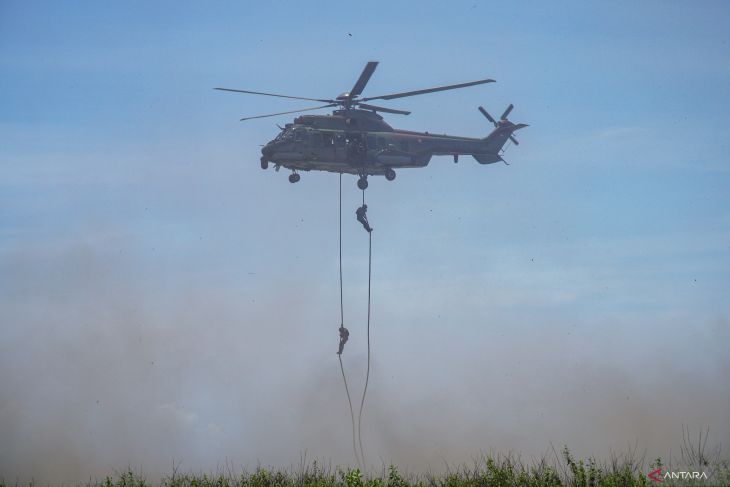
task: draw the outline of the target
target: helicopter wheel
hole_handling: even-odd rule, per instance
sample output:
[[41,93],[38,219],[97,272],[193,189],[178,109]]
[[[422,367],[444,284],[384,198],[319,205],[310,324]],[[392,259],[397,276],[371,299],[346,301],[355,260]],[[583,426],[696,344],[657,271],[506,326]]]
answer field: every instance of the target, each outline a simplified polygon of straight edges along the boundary
[[362,176],[358,179],[357,186],[358,188],[362,190],[365,190],[368,186],[367,176]]
[[268,168],[268,160],[262,157],[260,161],[261,168],[265,170]]
[[293,184],[294,183],[298,182],[300,179],[300,175],[297,173],[293,173],[289,175],[289,182]]
[[394,170],[390,168],[387,168],[385,172],[385,177],[388,181],[392,181],[396,178],[396,174]]

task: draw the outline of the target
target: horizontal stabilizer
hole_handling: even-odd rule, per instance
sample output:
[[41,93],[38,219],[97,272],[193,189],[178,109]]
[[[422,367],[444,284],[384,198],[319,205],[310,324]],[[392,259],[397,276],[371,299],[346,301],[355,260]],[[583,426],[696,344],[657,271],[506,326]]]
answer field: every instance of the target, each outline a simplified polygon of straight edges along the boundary
[[489,164],[499,162],[504,160],[498,155],[496,154],[471,154],[480,164]]

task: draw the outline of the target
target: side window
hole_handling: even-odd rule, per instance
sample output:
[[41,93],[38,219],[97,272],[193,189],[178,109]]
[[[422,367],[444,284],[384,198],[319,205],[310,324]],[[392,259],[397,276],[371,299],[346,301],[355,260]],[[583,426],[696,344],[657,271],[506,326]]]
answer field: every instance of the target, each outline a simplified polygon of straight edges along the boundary
[[386,142],[384,137],[378,137],[378,147],[381,148],[385,148],[386,146]]
[[400,146],[401,150],[406,151],[408,151],[408,140],[406,139],[402,139],[400,142]]
[[345,139],[343,135],[339,133],[338,133],[335,138],[335,143],[337,147],[343,147],[345,144]]
[[320,147],[322,144],[322,134],[318,132],[313,132],[311,135],[311,142],[314,147]]
[[368,136],[367,138],[367,142],[368,148],[370,148],[371,149],[376,147],[376,137],[374,136]]

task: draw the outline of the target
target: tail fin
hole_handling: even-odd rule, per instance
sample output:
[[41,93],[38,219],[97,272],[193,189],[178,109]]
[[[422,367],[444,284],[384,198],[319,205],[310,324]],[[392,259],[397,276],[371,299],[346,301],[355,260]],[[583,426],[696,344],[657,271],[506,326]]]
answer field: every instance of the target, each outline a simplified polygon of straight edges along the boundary
[[498,123],[501,124],[487,136],[483,140],[486,142],[485,147],[489,153],[498,153],[509,138],[517,145],[520,143],[511,135],[516,131],[529,125],[524,124],[515,124],[507,120],[502,120]]
[[483,107],[479,107],[480,112],[491,122],[494,124],[495,128],[488,136],[484,138],[484,153],[476,154],[472,155],[480,164],[488,164],[503,161],[499,154],[502,148],[509,138],[515,145],[519,145],[519,143],[512,134],[517,130],[521,129],[528,126],[527,124],[515,124],[508,120],[507,117],[514,107],[511,103],[497,122]]

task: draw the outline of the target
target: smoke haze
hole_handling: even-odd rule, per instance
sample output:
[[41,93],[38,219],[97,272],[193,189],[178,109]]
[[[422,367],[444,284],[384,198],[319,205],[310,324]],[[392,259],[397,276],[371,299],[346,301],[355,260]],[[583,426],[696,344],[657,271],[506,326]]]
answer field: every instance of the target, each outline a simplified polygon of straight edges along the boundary
[[[134,257],[119,257],[109,239],[99,238],[94,242],[72,243],[60,248],[40,248],[4,253],[2,320],[6,325],[0,361],[3,396],[0,413],[2,471],[14,478],[66,483],[102,476],[128,465],[153,478],[170,472],[174,461],[184,470],[211,470],[228,460],[233,466],[290,465],[302,454],[340,464],[352,464],[349,416],[336,360],[336,282],[279,281],[282,285],[253,290],[221,282],[213,285],[198,281],[143,282]],[[436,471],[488,451],[515,451],[527,458],[546,453],[552,445],[567,444],[579,454],[606,456],[610,450],[623,452],[635,443],[655,455],[668,455],[670,447],[678,448],[683,423],[695,429],[709,425],[714,443],[727,442],[730,432],[726,418],[730,394],[725,378],[730,370],[727,324],[721,321],[682,326],[689,316],[653,323],[545,320],[532,322],[462,308],[482,331],[478,341],[452,322],[448,305],[437,319],[431,310],[407,310],[397,317],[398,297],[375,291],[373,329],[373,368],[365,415],[364,440],[369,463],[394,462],[408,469]],[[365,365],[362,319],[357,319],[344,358],[354,394],[359,397]],[[459,300],[446,289],[432,288],[427,293],[443,294],[441,299]],[[648,330],[677,329],[672,336]]]

